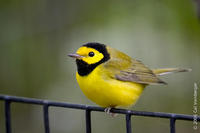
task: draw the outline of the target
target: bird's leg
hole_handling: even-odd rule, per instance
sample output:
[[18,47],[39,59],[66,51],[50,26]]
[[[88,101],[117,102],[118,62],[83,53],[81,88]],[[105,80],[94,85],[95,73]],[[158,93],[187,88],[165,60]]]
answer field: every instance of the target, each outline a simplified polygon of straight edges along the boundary
[[113,108],[110,107],[108,107],[104,109],[104,112],[108,113],[106,114],[111,114],[110,110]]
[[108,113],[107,114],[112,116],[113,117],[117,116],[118,115],[109,111],[113,108],[109,107],[108,107],[104,109],[104,112]]

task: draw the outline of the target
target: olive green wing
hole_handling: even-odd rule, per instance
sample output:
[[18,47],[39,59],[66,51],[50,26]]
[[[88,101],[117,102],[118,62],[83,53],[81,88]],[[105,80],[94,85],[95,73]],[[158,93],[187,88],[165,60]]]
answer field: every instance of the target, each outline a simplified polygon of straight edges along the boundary
[[115,75],[115,78],[119,80],[126,81],[134,82],[138,83],[147,84],[166,84],[166,83],[158,78],[152,71],[139,61],[135,60],[132,60],[132,64],[133,63],[128,69],[122,70],[121,69],[120,73]]
[[108,74],[113,78],[117,79],[118,80],[132,82],[144,84],[166,84],[165,82],[161,80],[154,74],[152,70],[151,70],[147,67],[140,61],[133,59],[126,55],[120,52],[115,50],[116,51],[110,51],[112,56],[110,60],[104,64],[105,69],[106,67],[107,74]]

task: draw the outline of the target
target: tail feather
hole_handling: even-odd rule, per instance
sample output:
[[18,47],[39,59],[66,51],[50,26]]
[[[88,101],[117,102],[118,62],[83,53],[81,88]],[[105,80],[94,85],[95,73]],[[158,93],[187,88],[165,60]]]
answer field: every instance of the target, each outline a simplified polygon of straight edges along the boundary
[[177,68],[164,68],[162,69],[154,69],[152,70],[154,74],[158,75],[162,75],[174,73],[181,72],[188,72],[192,70],[193,69],[189,69]]

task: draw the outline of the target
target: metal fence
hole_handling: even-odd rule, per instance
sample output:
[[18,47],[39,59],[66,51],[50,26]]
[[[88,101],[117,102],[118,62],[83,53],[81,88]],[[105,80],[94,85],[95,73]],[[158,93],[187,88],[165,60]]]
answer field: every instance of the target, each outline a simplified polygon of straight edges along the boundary
[[[86,133],[91,133],[91,113],[92,111],[96,111],[103,112],[104,110],[104,108],[93,106],[83,105],[79,104],[75,104],[60,102],[56,102],[52,101],[35,99],[31,98],[17,97],[14,96],[0,95],[0,100],[3,100],[5,103],[5,119],[6,133],[11,133],[12,131],[11,120],[11,103],[16,103],[16,102],[20,103],[35,104],[41,106],[43,106],[43,116],[45,133],[50,133],[49,118],[49,107],[58,107],[71,108],[85,111],[86,129]],[[131,133],[131,117],[132,115],[148,117],[153,117],[169,119],[170,133],[175,133],[175,124],[176,120],[178,120],[193,121],[194,119],[198,122],[200,122],[200,116],[195,116],[191,115],[177,114],[171,113],[151,112],[141,111],[137,111],[121,109],[113,109],[115,108],[111,109],[111,112],[120,114],[124,114],[126,118],[126,133]]]

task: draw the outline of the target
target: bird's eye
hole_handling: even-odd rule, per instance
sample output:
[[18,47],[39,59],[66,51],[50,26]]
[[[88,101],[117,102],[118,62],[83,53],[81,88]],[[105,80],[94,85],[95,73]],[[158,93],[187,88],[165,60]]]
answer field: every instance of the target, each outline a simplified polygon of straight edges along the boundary
[[89,55],[91,57],[95,56],[94,55],[94,52],[89,52],[88,56]]

